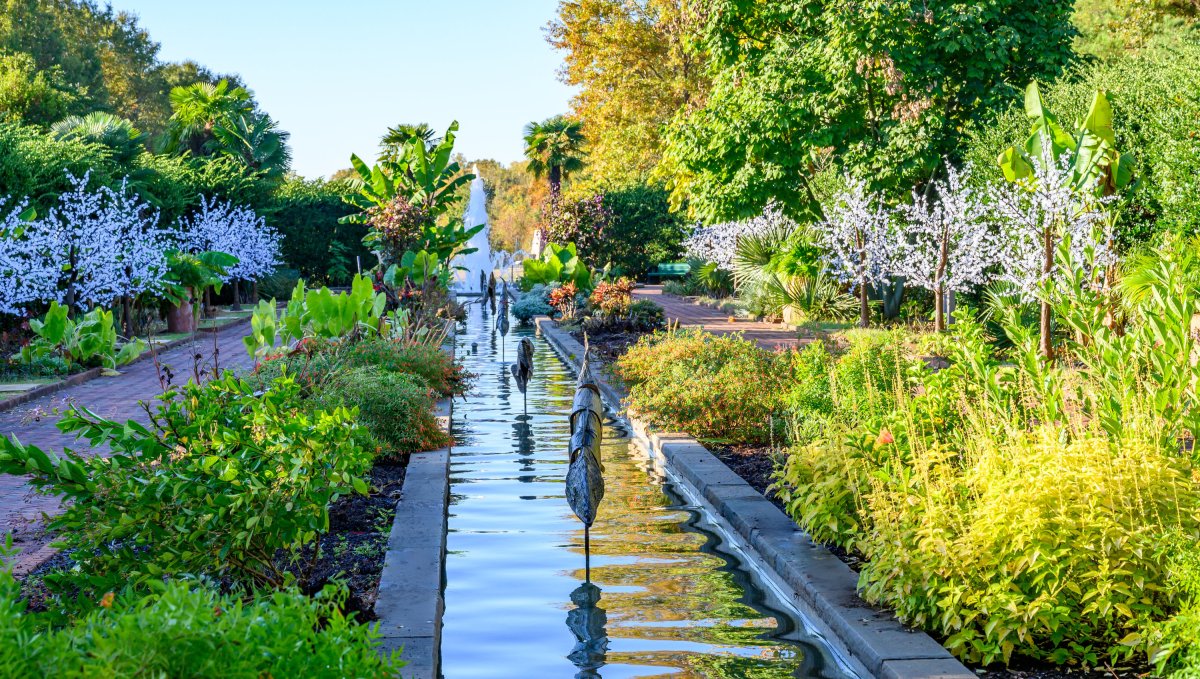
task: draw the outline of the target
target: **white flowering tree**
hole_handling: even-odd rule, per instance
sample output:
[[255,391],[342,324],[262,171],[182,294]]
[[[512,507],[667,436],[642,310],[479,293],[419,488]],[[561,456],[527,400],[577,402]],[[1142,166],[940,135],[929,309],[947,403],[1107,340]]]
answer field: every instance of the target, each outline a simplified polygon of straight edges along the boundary
[[886,206],[881,194],[869,192],[865,181],[848,179],[849,188],[824,210],[825,218],[820,224],[821,244],[826,254],[826,266],[829,273],[858,292],[860,304],[860,327],[867,327],[870,321],[869,298],[869,286],[885,286],[896,272],[896,264],[902,255],[904,247],[903,240],[898,238],[894,212]]
[[745,220],[721,223],[697,229],[684,243],[684,252],[687,257],[715,263],[722,269],[732,271],[734,267],[734,259],[739,239],[752,235],[764,235],[785,227],[794,228],[794,223],[775,206],[768,206],[761,215]]
[[[991,197],[997,214],[1005,223],[1001,252],[1004,265],[1003,279],[1016,285],[1026,299],[1040,298],[1040,348],[1044,357],[1052,359],[1051,328],[1052,322],[1050,300],[1039,291],[1055,274],[1055,256],[1060,244],[1068,238],[1072,262],[1090,261],[1093,268],[1089,276],[1105,269],[1117,260],[1112,248],[1111,226],[1102,208],[1112,197],[1098,197],[1088,186],[1081,187],[1074,178],[1072,153],[1061,153],[1057,161],[1048,144],[1044,144],[1041,158],[1033,159],[1031,175],[1016,182],[994,185]],[[1092,250],[1093,258],[1084,257],[1087,250]]]
[[90,172],[79,178],[67,173],[72,189],[60,195],[58,203],[45,217],[30,224],[26,231],[27,236],[43,242],[43,264],[57,268],[56,293],[45,297],[44,301],[55,300],[72,309],[83,310],[96,306],[112,306],[120,299],[124,308],[123,318],[126,332],[132,333],[132,305],[137,296],[157,289],[167,271],[163,251],[167,245],[166,234],[158,226],[158,214],[123,186],[118,190],[102,187],[89,191]]
[[181,248],[192,253],[211,251],[227,253],[239,259],[236,264],[228,268],[223,280],[233,284],[235,307],[239,300],[238,281],[243,280],[254,281],[273,272],[279,263],[280,235],[265,224],[265,220],[248,207],[202,197],[199,208],[191,217],[180,219],[178,238]]
[[963,292],[987,282],[997,263],[1000,250],[994,227],[995,219],[983,193],[970,187],[970,166],[960,171],[947,162],[945,180],[933,182],[926,193],[913,192],[913,204],[901,206],[898,211],[904,220],[900,254],[896,271],[913,284],[931,291],[935,299],[935,330],[941,332],[946,328],[945,312],[948,292]]
[[48,235],[38,222],[27,219],[28,200],[17,201],[8,212],[2,212],[9,200],[0,197],[0,313],[22,315],[27,311],[29,305],[56,298],[59,269],[49,255],[51,243]]

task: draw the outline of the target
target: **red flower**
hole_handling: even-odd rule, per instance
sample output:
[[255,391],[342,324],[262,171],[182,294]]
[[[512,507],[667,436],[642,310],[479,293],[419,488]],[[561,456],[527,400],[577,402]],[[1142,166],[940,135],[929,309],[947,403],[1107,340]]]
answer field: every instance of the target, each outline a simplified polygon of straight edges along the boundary
[[888,445],[894,443],[894,438],[890,431],[886,429],[880,430],[880,432],[875,441],[876,446]]

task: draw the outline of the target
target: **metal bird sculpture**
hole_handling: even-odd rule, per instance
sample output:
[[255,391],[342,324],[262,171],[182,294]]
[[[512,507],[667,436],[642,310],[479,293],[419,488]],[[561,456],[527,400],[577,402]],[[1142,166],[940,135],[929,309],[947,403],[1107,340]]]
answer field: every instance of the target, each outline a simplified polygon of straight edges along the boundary
[[579,373],[576,392],[570,416],[569,464],[566,477],[566,497],[571,508],[584,525],[585,570],[586,578],[590,583],[590,529],[595,519],[604,494],[603,466],[600,459],[600,452],[602,440],[602,403],[600,393],[589,368],[587,356],[587,338],[585,334],[584,360]]
[[487,291],[487,284],[488,280],[487,276],[481,268],[479,275],[480,285],[480,297],[486,297]]
[[527,387],[532,376],[534,347],[532,341],[527,337],[521,339],[518,348],[517,362],[511,365],[510,369],[516,381],[519,390],[523,396],[525,410],[527,413]]
[[489,276],[487,288],[487,298],[492,312],[496,313],[496,279],[494,271]]

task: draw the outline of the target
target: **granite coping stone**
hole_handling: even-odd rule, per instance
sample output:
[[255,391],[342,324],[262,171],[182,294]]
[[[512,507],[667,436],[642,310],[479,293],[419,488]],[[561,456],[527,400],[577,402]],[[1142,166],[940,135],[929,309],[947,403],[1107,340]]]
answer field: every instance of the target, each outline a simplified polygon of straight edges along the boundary
[[[406,664],[399,672],[404,679],[437,679],[440,675],[440,644],[444,600],[442,592],[446,549],[449,484],[450,448],[410,455],[392,527],[388,539],[375,607],[380,653],[388,653],[399,649]],[[448,429],[453,411],[452,399],[444,399],[438,402],[436,412],[442,425]]]
[[[906,628],[889,612],[870,607],[857,595],[857,575],[845,563],[809,538],[791,519],[731,470],[695,439],[685,434],[656,432],[633,413],[628,416],[634,431],[649,442],[651,450],[699,494],[704,497],[792,591],[793,595],[817,615],[868,672],[882,679],[966,679],[976,676],[928,634]],[[579,367],[585,349],[550,318],[539,317],[536,321],[538,331],[572,363]],[[596,370],[594,374],[610,408],[620,408],[625,395]]]

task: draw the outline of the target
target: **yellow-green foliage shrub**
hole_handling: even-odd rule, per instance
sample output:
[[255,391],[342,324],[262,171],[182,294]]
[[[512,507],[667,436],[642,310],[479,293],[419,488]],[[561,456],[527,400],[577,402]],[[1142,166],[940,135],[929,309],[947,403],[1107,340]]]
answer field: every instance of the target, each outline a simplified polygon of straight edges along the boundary
[[1150,444],[1135,441],[1114,450],[1097,430],[1075,433],[1051,426],[989,435],[986,422],[963,438],[965,450],[918,446],[875,469],[865,501],[873,532],[859,544],[868,559],[860,579],[865,599],[894,608],[902,620],[937,633],[953,653],[977,663],[1008,662],[1014,653],[1061,662],[1073,661],[1094,665],[1121,649],[1121,642],[1152,620],[1161,619],[1172,607],[1161,540],[1167,530],[1200,536],[1200,498],[1186,462]]
[[656,426],[689,433],[699,438],[749,443],[765,443],[772,437],[772,422],[779,406],[779,371],[775,355],[738,336],[719,336],[688,330],[644,337],[616,362],[616,371],[629,387],[628,408]]

